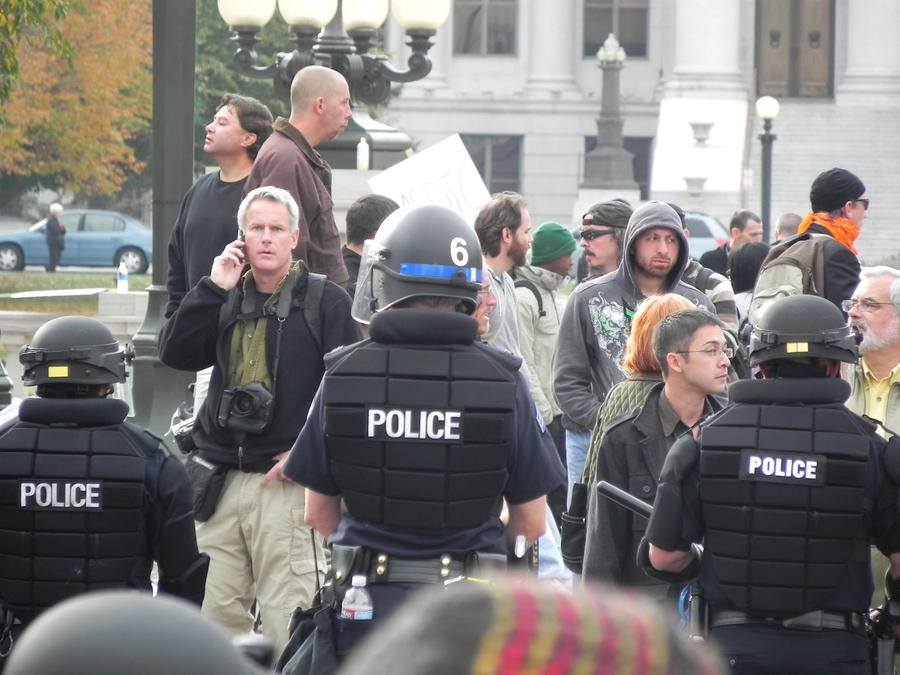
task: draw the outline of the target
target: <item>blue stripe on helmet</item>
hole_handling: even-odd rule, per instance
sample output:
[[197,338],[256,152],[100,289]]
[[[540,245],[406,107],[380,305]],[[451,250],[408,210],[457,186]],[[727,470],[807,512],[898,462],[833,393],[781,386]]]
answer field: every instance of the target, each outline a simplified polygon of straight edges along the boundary
[[405,276],[438,278],[449,279],[461,271],[464,275],[466,280],[471,282],[480,283],[482,278],[482,269],[475,267],[469,268],[441,265],[433,264],[401,263],[399,267],[399,273]]

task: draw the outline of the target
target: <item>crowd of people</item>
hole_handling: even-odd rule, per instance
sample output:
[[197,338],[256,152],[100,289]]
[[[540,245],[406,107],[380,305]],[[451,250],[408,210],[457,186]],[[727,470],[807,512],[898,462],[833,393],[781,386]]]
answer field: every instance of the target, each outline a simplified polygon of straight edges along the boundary
[[[51,672],[48,657],[26,629],[63,611],[77,617],[80,594],[110,588],[150,589],[154,561],[159,591],[192,600],[203,616],[235,636],[261,630],[285,673],[329,672],[346,662],[346,672],[778,672],[871,672],[869,607],[900,593],[900,449],[891,442],[900,410],[900,270],[861,266],[854,247],[870,203],[863,182],[846,168],[823,171],[811,185],[809,215],[784,214],[769,245],[757,214],[739,209],[729,223],[729,241],[695,259],[682,209],[674,203],[609,200],[591,206],[576,231],[553,221],[534,226],[524,197],[511,191],[493,195],[472,223],[442,206],[403,207],[380,195],[364,195],[348,210],[345,247],[334,222],[330,166],[314,148],[343,130],[351,116],[347,81],[332,69],[309,65],[292,81],[290,118],[276,118],[256,99],[226,93],[206,130],[204,149],[219,167],[188,190],[169,242],[166,320],[158,335],[159,359],[169,367],[197,373],[193,428],[180,461],[160,440],[126,422],[127,405],[108,397],[133,358],[95,318],[63,317],[46,323],[20,353],[26,384],[38,387],[0,434],[0,656]],[[674,627],[685,597],[702,598],[707,609],[684,618],[716,649],[701,648]],[[600,480],[655,508],[649,521],[600,494]],[[374,618],[341,611],[351,585],[366,585]],[[127,597],[115,596],[106,607],[125,618]],[[891,633],[890,611],[884,610],[881,637]],[[873,600],[873,569],[885,593]]]

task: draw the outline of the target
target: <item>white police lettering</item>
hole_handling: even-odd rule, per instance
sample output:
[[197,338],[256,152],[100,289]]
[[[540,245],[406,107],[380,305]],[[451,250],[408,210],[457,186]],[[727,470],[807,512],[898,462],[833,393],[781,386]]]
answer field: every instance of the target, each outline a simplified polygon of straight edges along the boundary
[[102,509],[102,482],[71,481],[65,480],[55,480],[51,481],[19,481],[19,508],[34,510],[77,510]]
[[812,484],[823,484],[825,480],[824,470],[827,461],[825,456],[800,453],[786,453],[767,451],[743,450],[741,456],[740,479],[745,480],[761,480],[761,481]]
[[748,474],[761,473],[766,476],[789,477],[816,480],[817,461],[813,460],[794,459],[778,457],[772,457],[751,455],[749,461]]
[[423,440],[440,441],[459,441],[461,437],[461,412],[442,410],[420,410],[393,408],[383,408],[369,407],[367,411],[367,437],[381,439]]

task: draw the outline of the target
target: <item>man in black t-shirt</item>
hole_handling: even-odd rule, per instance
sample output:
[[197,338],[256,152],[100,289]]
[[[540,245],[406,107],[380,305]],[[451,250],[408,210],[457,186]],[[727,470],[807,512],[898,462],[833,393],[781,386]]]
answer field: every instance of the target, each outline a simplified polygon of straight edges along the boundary
[[224,94],[212,121],[206,127],[204,149],[218,164],[219,170],[208,173],[198,179],[188,191],[183,199],[178,217],[168,243],[168,261],[167,288],[169,299],[165,312],[166,319],[175,312],[185,293],[210,271],[213,259],[235,238],[237,231],[237,210],[242,198],[244,186],[259,148],[272,132],[272,116],[267,107],[256,99],[235,94]]

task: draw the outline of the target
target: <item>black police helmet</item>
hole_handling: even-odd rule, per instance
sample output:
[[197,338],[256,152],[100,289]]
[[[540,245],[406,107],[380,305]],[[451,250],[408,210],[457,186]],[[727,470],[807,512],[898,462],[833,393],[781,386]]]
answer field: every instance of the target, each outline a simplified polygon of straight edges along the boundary
[[425,296],[434,296],[460,300],[470,315],[474,311],[482,273],[482,255],[479,241],[474,229],[455,211],[439,205],[424,205],[409,209],[396,211],[384,221],[374,239],[372,274],[373,311],[382,311],[404,300]]
[[821,297],[809,295],[793,295],[775,300],[765,310],[751,334],[750,347],[750,364],[754,366],[769,361],[802,357],[815,357],[851,363],[857,362],[857,341],[839,309],[831,302]]
[[46,384],[109,384],[125,381],[127,364],[132,355],[131,349],[122,349],[107,327],[95,318],[80,316],[65,316],[48,321],[37,330],[31,343],[22,347],[19,354],[19,361],[24,365],[23,382],[26,386]]
[[179,598],[163,595],[156,597],[142,591],[98,591],[77,596],[52,607],[35,619],[16,642],[7,662],[3,675],[67,675],[75,673],[90,673],[94,675],[158,675],[195,675],[201,673],[215,673],[219,675],[245,675],[264,672],[242,656],[221,627],[200,614],[199,608]]

